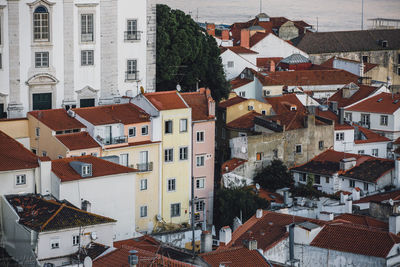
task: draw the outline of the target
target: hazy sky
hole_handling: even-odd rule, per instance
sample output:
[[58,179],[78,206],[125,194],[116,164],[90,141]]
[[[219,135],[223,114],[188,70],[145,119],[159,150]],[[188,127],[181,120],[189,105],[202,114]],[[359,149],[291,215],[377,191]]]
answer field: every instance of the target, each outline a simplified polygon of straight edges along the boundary
[[[361,12],[362,0],[262,0],[262,11],[270,16],[283,16],[293,20],[304,20],[310,24],[316,26],[318,16],[319,31],[325,31],[353,29],[361,29]],[[254,17],[260,10],[260,0],[159,0],[155,0],[159,3],[166,4],[175,9],[180,9],[187,13],[191,13],[195,20],[198,14],[199,21],[203,21],[229,24],[240,21],[246,21]],[[400,0],[364,0],[364,28],[368,28],[371,24],[367,19],[379,17],[392,18],[400,19]]]

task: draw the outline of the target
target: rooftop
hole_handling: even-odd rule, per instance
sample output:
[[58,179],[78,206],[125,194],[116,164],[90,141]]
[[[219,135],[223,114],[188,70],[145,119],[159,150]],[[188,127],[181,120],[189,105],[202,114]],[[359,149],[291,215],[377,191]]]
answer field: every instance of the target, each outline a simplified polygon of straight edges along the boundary
[[58,140],[66,146],[70,151],[74,150],[85,149],[100,147],[102,147],[86,132],[78,132],[80,133],[76,133],[57,135],[55,136]]
[[235,96],[223,101],[219,102],[218,107],[222,108],[226,108],[234,105],[248,100],[248,99],[239,96]]
[[199,92],[193,92],[181,93],[181,95],[185,101],[192,109],[192,121],[208,120],[213,119],[216,117],[214,116],[209,114],[209,105],[211,104],[215,104],[214,100],[212,99],[210,90],[208,89],[201,88]]
[[391,199],[395,201],[398,200],[400,200],[400,190],[395,190],[393,191],[380,193],[372,195],[367,196],[360,199],[361,200],[354,201],[354,204],[364,203],[373,202],[378,202],[387,201]]
[[388,231],[389,227],[388,223],[376,219],[369,216],[355,214],[345,213],[335,217],[335,220],[342,220],[347,221],[351,224],[367,227],[367,228],[379,230],[384,231]]
[[369,98],[351,106],[346,108],[346,112],[347,111],[370,112],[371,113],[394,114],[393,113],[400,109],[400,93],[395,94],[387,93],[381,93],[377,95]]
[[231,87],[232,90],[236,89],[252,82],[253,82],[253,80],[244,78],[245,79],[241,79],[240,76],[230,81]]
[[[130,168],[104,160],[103,159],[87,155],[88,156],[74,157],[52,160],[52,172],[63,182],[73,181],[78,180],[113,175],[127,173],[132,173],[137,171],[136,169]],[[92,164],[92,176],[83,178],[71,167],[69,163],[73,161],[77,161]]]
[[338,107],[345,107],[355,103],[366,98],[367,97],[371,95],[378,90],[378,88],[370,86],[365,85],[357,84],[358,89],[356,88],[350,90],[348,85],[345,86],[339,90],[329,98],[329,102],[335,101],[338,103]]
[[254,118],[260,116],[262,116],[262,114],[258,113],[254,110],[250,112],[226,124],[226,127],[231,129],[238,130],[250,130],[254,129]]
[[54,131],[61,131],[66,130],[86,128],[87,127],[74,118],[70,117],[65,109],[51,109],[49,110],[40,110],[28,112],[28,114],[34,117]]
[[281,60],[280,63],[291,64],[311,63],[310,59],[309,59],[304,56],[300,54],[293,54]]
[[0,131],[0,171],[18,170],[25,169],[30,169],[38,167],[39,165],[38,161],[39,157],[34,154],[29,150],[25,148],[22,144],[5,134],[4,132]]
[[[333,56],[335,57],[332,57],[323,63],[322,62],[321,66],[328,67],[333,67],[333,63],[335,59],[342,61],[352,62],[354,63],[361,64],[361,62],[359,61],[349,59],[340,57]],[[377,66],[379,66],[379,64],[374,64],[366,62],[363,63],[364,67],[364,74]]]
[[27,194],[25,195],[7,195],[6,198],[20,218],[18,222],[23,225],[33,230],[38,232],[53,231],[84,226],[116,222],[115,220],[81,210],[68,203],[64,203],[54,199],[46,200],[43,196],[36,194]]
[[222,164],[221,169],[222,174],[230,172],[234,170],[238,167],[248,161],[246,160],[235,158],[234,158],[227,161]]
[[150,115],[143,110],[137,106],[131,103],[125,104],[117,104],[113,105],[90,107],[73,109],[77,114],[84,119],[94,125],[101,125],[117,123],[128,124],[141,123],[146,122],[150,122]]
[[164,110],[183,109],[188,108],[188,106],[183,99],[182,99],[177,91],[161,91],[163,92],[159,92],[145,93],[144,95],[153,105],[156,109],[160,110]]
[[380,142],[390,142],[391,140],[370,130],[360,126],[354,126],[355,129],[358,129],[359,136],[356,136],[357,139],[354,140],[354,143],[357,144],[371,143]]
[[229,47],[220,47],[221,53],[225,52],[226,50],[230,50],[235,53],[238,54],[257,54],[259,53],[254,51],[241,46],[231,46]]
[[305,112],[307,110],[298,98],[296,94],[285,94],[281,96],[268,97],[264,100],[271,105],[273,110],[274,110],[275,114],[283,114],[288,112],[291,111],[291,107],[295,106],[297,111]]
[[199,254],[210,266],[215,267],[220,267],[222,263],[228,264],[229,267],[238,267],[249,266],[250,262],[252,267],[268,267],[270,266],[267,262],[265,258],[256,250],[250,250],[244,247],[235,247],[224,250],[220,250],[207,253]]
[[270,61],[274,62],[276,66],[283,58],[281,57],[267,57],[265,58],[258,58],[256,59],[256,63],[257,67],[261,68],[265,68]]

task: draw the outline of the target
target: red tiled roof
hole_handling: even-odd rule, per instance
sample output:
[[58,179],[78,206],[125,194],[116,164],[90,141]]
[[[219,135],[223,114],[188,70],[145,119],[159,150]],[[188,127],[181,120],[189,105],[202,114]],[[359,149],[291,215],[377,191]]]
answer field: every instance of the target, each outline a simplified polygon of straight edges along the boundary
[[238,54],[258,54],[258,52],[254,51],[244,47],[240,46],[232,46],[228,47],[222,47],[220,48],[222,53],[226,51],[226,50],[230,50],[235,53]]
[[[380,64],[364,63],[364,73],[365,73],[369,71],[379,65]],[[321,64],[321,66],[332,67],[333,67],[333,64],[335,57],[331,57],[331,58],[326,61],[325,62]],[[361,63],[360,61],[348,59],[340,57],[336,57],[337,59],[344,61],[352,62],[357,63]]]
[[246,101],[248,99],[238,96],[236,96],[222,101],[217,105],[221,108],[226,108],[239,103]]
[[[276,203],[283,204],[284,202],[283,198],[280,194],[272,192],[270,192],[264,189],[260,188],[257,193],[258,197],[265,199],[270,202],[274,202]],[[254,190],[256,190],[256,186],[252,185],[251,188]]]
[[327,224],[319,233],[310,244],[312,246],[334,250],[382,258],[386,258],[393,247],[400,242],[400,238],[392,233],[388,232],[373,230],[362,227],[350,225],[346,223],[340,224]]
[[129,124],[146,122],[150,122],[150,115],[143,110],[137,106],[131,103],[125,104],[117,104],[113,105],[90,107],[73,109],[81,117],[94,125],[102,125],[116,123]]
[[306,110],[304,106],[297,97],[296,94],[285,94],[281,96],[271,97],[264,98],[267,103],[271,104],[272,108],[277,115],[286,113],[291,110],[291,106],[296,106],[297,111],[303,112],[307,111]]
[[354,204],[364,203],[373,202],[380,202],[390,200],[390,199],[395,200],[400,200],[400,190],[396,190],[394,191],[386,192],[368,196],[361,198],[360,200],[354,201]]
[[[227,173],[232,171],[238,167],[248,161],[246,160],[235,158],[234,158],[227,161],[222,164],[221,169],[222,174]],[[226,167],[228,167],[228,170],[226,170]]]
[[398,138],[394,141],[394,144],[400,144],[400,137]]
[[228,264],[229,267],[241,267],[245,266],[260,267],[264,267],[270,266],[262,255],[256,250],[250,250],[244,247],[234,247],[236,248],[231,248],[224,250],[220,250],[207,253],[199,254],[210,266],[215,267],[219,267],[222,263]]
[[365,85],[356,84],[359,88],[352,96],[348,98],[344,98],[343,95],[343,90],[347,90],[343,88],[342,88],[330,97],[328,101],[335,101],[338,103],[338,107],[345,107],[361,100],[369,96],[374,93],[377,89],[378,88],[374,87]]
[[379,66],[379,64],[365,63],[364,64],[364,74],[369,71],[371,70],[377,66]]
[[256,32],[258,33],[256,33],[252,36],[250,38],[250,47],[252,47],[269,35],[271,33]]
[[256,59],[256,63],[257,67],[262,68],[266,66],[268,62],[273,61],[275,64],[276,65],[284,58],[280,57],[265,57],[263,58],[258,58]]
[[211,96],[210,90],[208,89],[201,88],[199,92],[194,92],[182,93],[181,95],[186,102],[192,109],[192,120],[194,121],[207,120],[213,119],[216,117],[209,115],[209,113],[208,104],[215,103]]
[[37,156],[27,149],[20,143],[7,135],[4,132],[0,131],[0,171],[18,170],[35,168],[39,166],[38,161],[38,156]]
[[368,112],[375,113],[392,114],[400,108],[400,94],[398,93],[393,95],[393,98],[391,93],[381,93],[376,95],[350,107],[346,108],[346,110],[351,111]]
[[226,124],[226,127],[231,129],[240,130],[250,130],[254,128],[254,118],[259,116],[263,116],[261,114],[256,112],[257,111],[252,111],[248,113]]
[[363,135],[366,139],[362,140],[354,140],[354,143],[357,144],[369,143],[382,142],[390,142],[390,139],[389,139],[374,132],[370,130],[360,126],[357,126],[358,129]]
[[177,91],[161,91],[163,92],[159,92],[145,93],[144,95],[153,105],[153,106],[159,110],[185,109],[189,107],[186,104],[179,95]]
[[350,130],[354,129],[353,126],[350,125],[346,123],[342,124],[339,124],[339,117],[333,112],[329,110],[323,111],[318,108],[316,108],[315,113],[315,115],[320,117],[328,119],[334,121],[335,125],[335,130]]
[[352,214],[346,213],[335,217],[335,218],[332,223],[335,223],[336,220],[342,220],[347,221],[352,224],[378,230],[387,231],[388,231],[389,227],[387,222],[384,222],[368,216],[364,215]]
[[65,109],[52,109],[48,110],[40,110],[28,112],[28,113],[40,121],[51,129],[55,131],[60,131],[73,129],[77,129],[86,128],[84,125],[74,118],[70,117],[67,113]]
[[[136,169],[130,168],[108,161],[95,157],[87,155],[89,156],[74,157],[59,159],[52,161],[52,171],[57,177],[61,179],[61,182],[65,182],[91,178],[125,173],[129,173],[136,172]],[[68,164],[73,161],[78,161],[92,164],[92,176],[83,178]]]
[[75,133],[59,135],[56,135],[56,138],[62,143],[70,150],[86,149],[90,148],[101,147],[87,132],[78,132],[80,133]]
[[[277,115],[270,116],[266,117],[262,117],[262,120],[271,121],[272,121],[281,126],[285,126],[285,131],[295,130],[298,129],[305,128],[305,120],[308,115],[304,112],[298,111],[288,111],[288,112]],[[326,125],[326,123],[321,121],[316,118],[315,119],[315,124],[318,125]]]
[[253,82],[253,80],[247,79],[246,78],[242,79],[239,77],[236,78],[230,81],[231,87],[232,90],[236,89],[247,84],[251,82]]

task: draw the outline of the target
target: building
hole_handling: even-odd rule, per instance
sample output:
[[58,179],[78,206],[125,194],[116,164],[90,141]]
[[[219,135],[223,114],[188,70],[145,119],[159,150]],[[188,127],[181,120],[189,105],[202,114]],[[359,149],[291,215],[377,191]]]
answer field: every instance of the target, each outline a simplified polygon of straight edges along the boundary
[[212,99],[210,90],[202,88],[198,92],[182,93],[181,95],[192,110],[192,173],[195,198],[198,199],[195,205],[196,216],[198,220],[203,222],[208,225],[212,225],[213,219],[214,185],[214,171],[215,149],[215,101]]
[[51,177],[47,177],[51,182],[51,193],[58,199],[65,199],[75,206],[87,211],[116,219],[117,221],[115,226],[114,239],[119,240],[136,236],[136,210],[140,208],[136,204],[136,174],[137,170],[119,165],[93,156],[82,156],[80,157],[73,157],[55,160],[51,161]]
[[391,185],[397,187],[399,186],[400,178],[398,174],[399,163],[397,159],[395,168],[395,161],[387,159],[377,158],[369,156],[340,152],[329,149],[318,155],[306,163],[291,168],[295,184],[304,184],[311,183],[317,189],[329,194],[333,194],[339,191],[351,192],[354,188],[358,188],[362,191],[364,195],[373,193]]
[[[19,194],[13,195],[2,196],[1,200],[2,210],[2,224],[3,236],[5,247],[8,253],[22,265],[41,266],[47,263],[56,266],[78,264],[82,264],[85,255],[78,252],[84,249],[89,250],[94,242],[108,247],[112,246],[114,232],[113,231],[116,220],[105,217],[79,209],[66,201],[61,201],[35,194]],[[80,261],[77,256],[80,254]]]
[[[379,30],[368,30],[329,32],[320,32],[304,34],[296,43],[298,48],[309,54],[311,59],[314,64],[320,64],[335,56],[365,63],[380,64],[389,71],[384,76],[390,77],[391,88],[398,91],[399,84],[400,44],[400,29],[381,29]],[[382,76],[386,82],[387,77]]]
[[[152,117],[153,136],[153,140],[161,140],[161,153],[159,153],[161,179],[159,183],[159,196],[160,216],[159,221],[165,223],[181,224],[189,222],[190,214],[189,215],[190,208],[189,201],[192,197],[191,193],[192,161],[192,110],[178,91],[167,91],[141,94],[129,100],[147,112]],[[197,165],[200,167],[208,165],[207,161],[213,162],[213,158],[201,157]],[[212,139],[203,139],[212,142]]]
[[10,118],[23,117],[28,112],[34,110],[94,106],[114,103],[114,97],[137,94],[140,86],[145,87],[147,91],[153,91],[155,87],[155,7],[151,0],[133,4],[130,0],[120,0],[116,1],[104,0],[94,3],[90,1],[30,1],[26,0],[15,2],[1,0],[0,5],[1,32],[0,54],[3,59],[0,68],[0,81],[1,114]]
[[2,131],[6,134],[19,142],[24,145],[25,148],[30,149],[30,139],[29,134],[28,119],[26,118],[20,118],[16,119],[4,119],[0,120],[0,131]]
[[228,47],[221,47],[221,53],[220,55],[224,69],[225,75],[227,80],[230,80],[236,77],[246,68],[256,68],[257,52],[251,50],[240,46],[232,46]]

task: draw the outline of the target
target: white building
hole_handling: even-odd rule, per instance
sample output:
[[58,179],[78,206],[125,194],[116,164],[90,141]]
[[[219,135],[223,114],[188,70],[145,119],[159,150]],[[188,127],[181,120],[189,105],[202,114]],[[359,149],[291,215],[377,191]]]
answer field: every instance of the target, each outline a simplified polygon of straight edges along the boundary
[[142,85],[147,91],[155,91],[155,7],[149,1],[111,0],[79,1],[71,0],[62,1],[32,0],[10,1],[0,0],[0,53],[2,65],[0,65],[0,109],[0,113],[7,112],[7,116],[12,118],[25,116],[26,112],[33,110],[66,107],[78,107],[99,105],[113,103],[115,97],[136,94]]
[[227,80],[231,80],[235,78],[246,68],[250,68],[255,69],[257,68],[256,63],[258,53],[246,48],[239,46],[229,47],[221,48],[222,51],[220,56],[222,60],[223,65],[225,74]]

